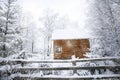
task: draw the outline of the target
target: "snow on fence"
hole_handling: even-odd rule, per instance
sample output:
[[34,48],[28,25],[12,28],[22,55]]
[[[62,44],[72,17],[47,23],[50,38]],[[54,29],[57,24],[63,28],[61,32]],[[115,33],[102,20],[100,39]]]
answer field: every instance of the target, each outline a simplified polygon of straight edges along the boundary
[[69,60],[33,60],[19,59],[1,59],[0,63],[1,62],[5,62],[7,63],[11,62],[15,62],[28,63],[65,63],[78,62],[92,61],[99,61],[112,60],[120,60],[120,57],[102,57],[100,58],[89,58],[77,59],[71,60],[73,59]]
[[[77,73],[77,70],[91,70],[95,69],[93,70],[100,69],[109,69],[113,70],[117,69],[119,73],[120,71],[120,65],[109,65],[93,66],[76,66],[76,63],[79,62],[85,62],[104,61],[116,60],[120,60],[120,57],[104,57],[102,58],[86,58],[82,59],[66,60],[39,60],[41,61],[36,60],[32,60],[18,59],[9,59],[9,60],[7,59],[1,60],[0,63],[2,62],[3,64],[3,62],[7,64],[12,63],[20,63],[21,65],[21,67],[13,68],[12,71],[14,72],[18,72],[22,74],[18,75],[17,75],[13,77],[16,80],[26,79],[29,78],[34,80],[37,79],[54,79],[52,80],[56,79],[54,80],[59,79],[74,79],[76,80],[83,79],[87,80],[85,79],[102,79],[115,78],[119,80],[120,78],[120,74],[115,74],[99,75],[95,75],[79,76],[59,76],[55,75],[57,76],[53,75],[55,76],[51,75],[52,76],[48,75],[41,76],[39,75],[34,76],[30,75],[32,76],[25,74],[24,75],[24,71],[33,71],[38,70],[42,71],[51,70],[49,71],[56,70],[73,70],[73,74]],[[66,67],[29,67],[23,66],[28,63],[51,63],[49,64],[54,63],[72,63],[72,66]],[[11,76],[13,76],[12,74]]]
[[107,69],[105,68],[109,69],[120,68],[120,65],[117,66],[113,65],[107,65],[103,66],[83,66],[77,67],[79,66],[66,67],[19,67],[16,69],[20,71],[29,70],[76,70],[83,69],[81,70],[94,69]]

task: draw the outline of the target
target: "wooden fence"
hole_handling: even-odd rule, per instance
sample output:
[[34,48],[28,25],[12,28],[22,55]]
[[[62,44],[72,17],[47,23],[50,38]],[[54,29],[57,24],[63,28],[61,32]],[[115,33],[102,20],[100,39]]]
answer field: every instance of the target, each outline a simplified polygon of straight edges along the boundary
[[[76,64],[79,62],[87,62],[92,63],[90,62],[95,62],[99,63],[99,61],[120,61],[120,58],[118,57],[105,57],[101,58],[87,58],[83,59],[71,60],[39,60],[41,61],[33,60],[35,61],[31,60],[19,59],[13,59],[0,61],[2,62],[10,64],[11,63],[20,63],[21,65],[21,67],[17,67],[12,69],[12,71],[16,73],[21,73],[17,75],[12,74],[11,76],[15,75],[13,76],[14,80],[28,80],[26,79],[35,80],[39,80],[43,79],[48,80],[55,80],[60,79],[67,80],[71,79],[69,80],[85,80],[98,79],[102,80],[100,79],[109,79],[114,78],[116,80],[120,80],[120,65],[107,65],[91,66],[90,65],[84,66],[77,66]],[[32,76],[32,74],[28,73],[30,74],[25,74],[25,71],[29,71],[27,72],[33,71],[37,71],[35,70],[39,71],[43,71],[42,72],[50,70],[48,71],[58,70],[56,71],[63,70],[73,70],[73,75],[69,76],[61,76],[55,75],[53,72],[50,77],[50,75],[40,75],[42,76],[38,75],[38,76],[36,75]],[[77,74],[77,70],[88,70],[92,71],[99,70],[101,69],[114,71],[118,71],[117,72],[116,74],[95,74],[91,73],[91,75],[79,76],[81,75],[74,76],[74,74]],[[50,64],[55,63],[71,63],[72,65],[73,66],[65,67],[27,67],[24,65],[28,64],[32,64],[30,63],[41,63],[41,64],[45,63],[49,64],[50,62]]]

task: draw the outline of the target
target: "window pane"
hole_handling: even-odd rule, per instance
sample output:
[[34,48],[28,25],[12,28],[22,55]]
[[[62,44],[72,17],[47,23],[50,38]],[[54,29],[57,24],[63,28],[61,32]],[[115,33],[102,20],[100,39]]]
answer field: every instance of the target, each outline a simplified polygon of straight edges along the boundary
[[61,46],[57,46],[56,49],[56,53],[62,53],[62,47]]

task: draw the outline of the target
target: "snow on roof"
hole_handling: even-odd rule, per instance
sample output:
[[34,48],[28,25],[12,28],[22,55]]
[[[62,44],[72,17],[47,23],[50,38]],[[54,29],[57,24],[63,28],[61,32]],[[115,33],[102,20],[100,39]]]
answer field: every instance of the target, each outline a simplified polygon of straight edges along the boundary
[[55,30],[52,35],[52,39],[54,40],[63,39],[77,39],[86,38],[90,38],[91,36],[89,31],[85,30],[69,29],[65,29],[63,30]]

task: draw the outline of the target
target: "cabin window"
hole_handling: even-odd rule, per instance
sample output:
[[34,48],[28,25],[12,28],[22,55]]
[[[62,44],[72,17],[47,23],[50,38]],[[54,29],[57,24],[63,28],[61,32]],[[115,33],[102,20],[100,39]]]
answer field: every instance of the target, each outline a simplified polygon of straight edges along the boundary
[[57,46],[56,49],[56,53],[62,53],[62,47],[61,46]]

